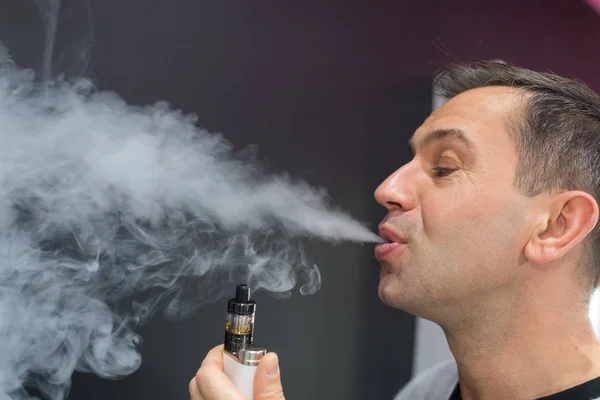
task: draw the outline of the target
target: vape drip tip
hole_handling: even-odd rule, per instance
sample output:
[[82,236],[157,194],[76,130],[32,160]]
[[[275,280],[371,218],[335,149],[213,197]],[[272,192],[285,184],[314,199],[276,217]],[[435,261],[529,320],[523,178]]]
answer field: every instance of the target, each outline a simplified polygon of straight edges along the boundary
[[256,305],[255,301],[250,298],[250,288],[246,285],[242,284],[237,286],[236,291],[236,297],[229,300],[228,305],[224,344],[225,350],[237,356],[240,350],[253,344],[253,340],[254,324]]

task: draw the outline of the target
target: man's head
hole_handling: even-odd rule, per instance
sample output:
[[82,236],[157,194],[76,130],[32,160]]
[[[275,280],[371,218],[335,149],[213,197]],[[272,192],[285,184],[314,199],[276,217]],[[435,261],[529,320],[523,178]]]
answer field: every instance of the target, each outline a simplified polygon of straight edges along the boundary
[[499,294],[519,293],[562,285],[577,287],[583,298],[598,283],[600,239],[596,225],[600,192],[600,97],[582,84],[556,76],[497,63],[476,63],[454,66],[436,75],[434,86],[448,101],[428,117],[411,139],[414,158],[391,175],[375,192],[376,200],[389,210],[381,226],[383,235],[392,236],[404,243],[391,252],[378,251],[382,267],[379,294],[384,302],[421,316],[434,318],[439,311],[467,300],[485,300]]

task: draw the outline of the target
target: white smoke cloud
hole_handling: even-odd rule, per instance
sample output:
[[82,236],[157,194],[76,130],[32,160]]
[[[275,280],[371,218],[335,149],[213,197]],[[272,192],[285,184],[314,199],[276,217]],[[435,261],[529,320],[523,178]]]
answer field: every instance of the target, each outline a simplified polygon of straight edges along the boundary
[[161,305],[169,316],[188,316],[200,303],[219,297],[226,282],[248,282],[252,287],[286,295],[301,280],[300,293],[311,294],[320,288],[320,272],[307,258],[298,240],[302,237],[339,241],[378,242],[378,237],[348,215],[328,205],[326,194],[300,181],[262,171],[252,152],[235,152],[223,137],[196,128],[195,118],[170,109],[165,102],[142,108],[128,105],[114,93],[96,91],[89,81],[81,79],[68,83],[57,79],[37,82],[31,71],[15,66],[5,49],[0,47],[0,338],[0,399],[31,399],[23,387],[35,387],[51,399],[63,399],[74,370],[91,372],[103,377],[126,376],[140,366],[135,327]]

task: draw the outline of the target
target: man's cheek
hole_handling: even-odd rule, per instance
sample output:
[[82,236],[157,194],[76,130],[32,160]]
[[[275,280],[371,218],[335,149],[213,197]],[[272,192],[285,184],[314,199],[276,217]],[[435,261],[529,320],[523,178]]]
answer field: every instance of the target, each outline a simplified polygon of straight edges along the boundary
[[481,204],[481,198],[474,196],[472,192],[449,196],[441,196],[432,199],[423,206],[423,220],[424,228],[432,233],[439,231],[441,233],[453,230],[457,225],[462,225],[463,222],[469,221],[468,226],[488,219],[493,211],[493,207],[485,208],[487,201]]
[[470,255],[475,256],[479,251],[494,245],[494,230],[496,215],[475,202],[465,203],[460,207],[450,207],[440,201],[436,206],[436,212],[432,212],[424,223],[426,232],[425,236],[432,246],[438,248],[444,256],[454,259],[461,259]]

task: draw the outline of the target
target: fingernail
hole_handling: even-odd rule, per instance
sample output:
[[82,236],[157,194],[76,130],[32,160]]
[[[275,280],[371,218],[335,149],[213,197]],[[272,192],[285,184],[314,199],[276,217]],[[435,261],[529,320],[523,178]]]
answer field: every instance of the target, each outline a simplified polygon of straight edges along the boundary
[[266,367],[266,373],[267,377],[273,377],[277,375],[279,369],[278,366],[278,358],[276,354],[273,354],[268,361],[268,363]]

